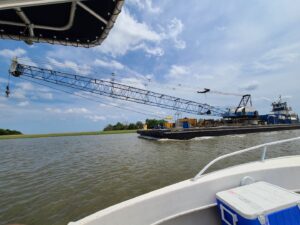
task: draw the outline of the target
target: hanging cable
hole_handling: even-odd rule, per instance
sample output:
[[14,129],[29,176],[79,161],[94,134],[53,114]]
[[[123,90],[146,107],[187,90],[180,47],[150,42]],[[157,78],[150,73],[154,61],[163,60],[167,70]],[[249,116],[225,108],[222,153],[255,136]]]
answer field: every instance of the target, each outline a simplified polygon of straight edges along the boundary
[[7,98],[10,96],[10,79],[11,75],[9,72],[8,76],[8,80],[5,93]]

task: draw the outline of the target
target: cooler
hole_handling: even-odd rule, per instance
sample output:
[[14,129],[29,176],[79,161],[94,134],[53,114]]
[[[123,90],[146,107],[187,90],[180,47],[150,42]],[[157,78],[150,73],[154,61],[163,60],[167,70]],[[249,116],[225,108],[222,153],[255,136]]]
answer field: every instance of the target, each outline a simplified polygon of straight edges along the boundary
[[217,201],[222,221],[222,225],[300,225],[300,195],[277,186],[264,182],[255,183],[235,188],[217,193]]

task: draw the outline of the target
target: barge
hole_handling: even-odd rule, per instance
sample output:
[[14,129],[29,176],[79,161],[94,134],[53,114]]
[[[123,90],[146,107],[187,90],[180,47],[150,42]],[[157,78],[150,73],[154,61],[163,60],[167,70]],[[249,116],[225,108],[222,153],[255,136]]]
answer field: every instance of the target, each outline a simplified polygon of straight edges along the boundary
[[192,139],[197,137],[214,136],[232,135],[241,134],[254,133],[263,132],[267,132],[287,130],[291,130],[300,129],[300,124],[272,124],[268,125],[258,125],[236,126],[223,126],[219,127],[201,128],[191,128],[178,130],[166,129],[161,129],[139,130],[137,132],[141,138],[152,139],[172,139],[185,140]]
[[[231,109],[223,115],[223,118],[218,126],[206,127],[208,126],[191,127],[185,123],[183,127],[177,127],[166,129],[160,129],[138,130],[137,132],[142,138],[151,139],[172,139],[185,140],[192,139],[197,137],[214,136],[232,135],[252,133],[291,130],[300,129],[299,117],[287,104],[287,102],[283,102],[281,98],[277,101],[272,103],[272,110],[270,114],[259,116],[257,111],[253,110],[250,95],[245,95],[237,108]],[[250,107],[246,106],[250,102]]]

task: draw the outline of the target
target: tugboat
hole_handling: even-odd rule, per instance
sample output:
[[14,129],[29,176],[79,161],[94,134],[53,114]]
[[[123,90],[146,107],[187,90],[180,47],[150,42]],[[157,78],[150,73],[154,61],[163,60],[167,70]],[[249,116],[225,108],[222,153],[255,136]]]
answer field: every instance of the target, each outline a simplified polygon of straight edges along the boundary
[[283,102],[281,96],[280,96],[278,100],[278,101],[272,103],[272,110],[270,114],[261,116],[261,120],[268,122],[266,123],[269,124],[298,124],[299,122],[299,117],[292,109],[292,108],[287,105],[287,102]]

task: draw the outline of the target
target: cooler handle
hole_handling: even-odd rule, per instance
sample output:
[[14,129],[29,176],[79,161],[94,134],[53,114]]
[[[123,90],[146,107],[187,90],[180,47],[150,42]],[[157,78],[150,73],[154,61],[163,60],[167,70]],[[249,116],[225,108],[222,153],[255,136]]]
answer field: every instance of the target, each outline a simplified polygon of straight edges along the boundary
[[[221,214],[222,219],[226,224],[231,225],[236,225],[238,220],[236,214],[233,213],[222,205],[223,204],[220,204]],[[232,224],[228,221],[226,220],[224,211],[226,211],[226,213],[230,214],[232,217],[233,224]]]

